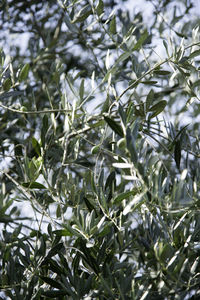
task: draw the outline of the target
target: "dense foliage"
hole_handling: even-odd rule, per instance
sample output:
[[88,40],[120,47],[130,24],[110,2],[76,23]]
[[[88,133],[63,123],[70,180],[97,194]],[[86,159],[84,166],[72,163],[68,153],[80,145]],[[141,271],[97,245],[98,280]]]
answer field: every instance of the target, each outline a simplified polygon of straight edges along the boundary
[[[200,49],[199,20],[194,13],[194,1],[155,0],[146,2],[143,13],[137,9],[131,10],[126,1],[96,0],[21,1],[5,0],[0,3],[0,33],[2,45],[0,56],[0,178],[0,299],[100,299],[140,300],[149,299],[200,299],[200,181],[199,118],[200,108],[199,77]],[[145,16],[145,7],[152,10],[151,16]]]

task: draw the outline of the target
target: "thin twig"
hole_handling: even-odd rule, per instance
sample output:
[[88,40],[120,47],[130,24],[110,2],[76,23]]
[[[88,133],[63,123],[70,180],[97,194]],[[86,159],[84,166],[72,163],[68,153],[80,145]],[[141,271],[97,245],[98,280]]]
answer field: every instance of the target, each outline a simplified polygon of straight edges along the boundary
[[48,109],[40,111],[24,111],[16,109],[9,107],[6,106],[1,103],[0,102],[0,107],[2,107],[2,108],[16,113],[25,115],[34,114],[41,114],[45,113],[43,114],[50,113],[70,113],[71,111],[72,110],[64,109]]

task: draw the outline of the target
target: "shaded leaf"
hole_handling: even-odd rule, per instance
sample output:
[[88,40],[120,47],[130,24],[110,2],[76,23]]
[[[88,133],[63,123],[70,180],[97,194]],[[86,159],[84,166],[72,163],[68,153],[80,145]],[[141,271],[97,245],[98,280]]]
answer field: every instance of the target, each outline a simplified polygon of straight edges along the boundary
[[112,189],[110,188],[112,188],[112,184],[115,180],[115,171],[112,171],[107,178],[105,185],[105,190],[108,188]]
[[61,290],[50,290],[42,291],[41,295],[42,293],[42,295],[50,298],[54,298],[62,296],[69,295],[68,291],[64,289],[59,289]]
[[121,104],[119,102],[119,108],[118,108],[120,116],[124,125],[126,125],[126,114]]
[[32,145],[34,149],[38,156],[41,156],[41,151],[40,146],[37,140],[33,137],[32,138]]
[[154,96],[154,91],[155,90],[151,89],[147,96],[146,101],[146,111],[148,111],[150,106],[152,105],[155,95]]
[[45,276],[41,276],[40,274],[40,277],[44,282],[48,284],[52,287],[59,289],[62,289],[62,285],[57,281],[51,278]]
[[162,70],[156,70],[155,69],[154,74],[161,75],[169,75],[172,73],[170,71]]
[[27,188],[34,189],[46,189],[46,188],[43,184],[36,182],[26,182],[22,183],[22,187],[23,186]]
[[118,203],[124,200],[125,199],[129,198],[131,195],[136,195],[138,191],[136,190],[132,190],[134,191],[130,191],[124,192],[120,194],[116,197],[115,196],[114,203]]
[[42,124],[41,135],[41,140],[42,146],[43,148],[45,147],[45,143],[46,135],[49,125],[48,127],[48,116],[45,114],[42,120]]
[[148,85],[154,85],[158,83],[158,81],[155,81],[148,80],[144,81],[141,81],[141,83]]
[[178,141],[177,139],[175,143],[174,156],[177,168],[179,169],[180,168],[181,154],[181,143],[179,138]]
[[137,42],[134,46],[132,50],[132,51],[136,51],[140,50],[140,49],[148,37],[148,32],[146,29],[142,34]]
[[25,93],[21,91],[11,91],[13,92],[9,92],[1,94],[0,95],[0,100],[7,99],[5,98],[15,97],[21,95],[23,95]]
[[112,119],[108,117],[104,116],[104,119],[109,126],[110,126],[112,130],[120,136],[122,137],[124,136],[123,131],[120,125],[117,123]]
[[80,100],[83,101],[84,93],[84,84],[85,80],[83,79],[82,78],[80,86],[79,91]]
[[188,38],[185,34],[175,31],[175,32],[179,37],[187,39]]
[[156,104],[149,109],[149,111],[153,111],[153,114],[149,117],[152,118],[153,118],[159,114],[163,111],[167,104],[167,101],[166,100],[162,100]]

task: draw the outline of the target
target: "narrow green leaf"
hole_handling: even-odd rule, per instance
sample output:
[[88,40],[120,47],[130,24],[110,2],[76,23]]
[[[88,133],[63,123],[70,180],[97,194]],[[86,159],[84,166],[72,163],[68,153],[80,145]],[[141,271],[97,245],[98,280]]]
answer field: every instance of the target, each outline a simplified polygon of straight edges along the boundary
[[111,69],[109,69],[104,77],[103,82],[106,82],[108,79],[111,73],[113,76],[118,69],[117,67],[119,63],[124,61],[125,60],[129,57],[130,57],[131,53],[129,52],[125,52],[120,55]]
[[47,227],[48,233],[51,238],[52,240],[53,238],[53,236],[51,223],[49,223]]
[[168,75],[172,73],[170,71],[162,70],[156,70],[155,69],[154,74],[161,75]]
[[0,100],[3,100],[7,98],[19,96],[24,94],[23,93],[22,91],[14,91],[12,92],[6,92],[0,95]]
[[48,123],[48,116],[45,114],[42,120],[42,124],[41,135],[41,140],[42,146],[44,149],[45,145],[45,140],[47,131],[49,126]]
[[140,50],[141,47],[147,38],[148,36],[148,32],[146,29],[142,34],[137,42],[133,48],[132,51],[136,51]]
[[3,216],[8,208],[13,204],[13,200],[12,199],[8,201],[7,201],[3,207],[1,205],[0,214],[2,216]]
[[135,143],[137,137],[137,133],[136,131],[134,135],[133,132],[131,132],[130,128],[127,128],[126,135],[126,139],[127,147],[131,155],[131,159],[134,164],[137,164],[138,159],[138,155]]
[[55,82],[58,86],[60,80],[60,76],[59,72],[55,71],[52,77],[52,78]]
[[185,34],[175,31],[175,32],[179,37],[187,39],[188,38]]
[[44,282],[48,284],[52,287],[59,289],[62,288],[62,285],[57,281],[51,278],[44,276],[40,276],[40,277]]
[[145,117],[144,104],[140,103],[142,104],[135,107],[134,108],[134,112],[135,116],[143,118]]
[[82,22],[84,21],[93,13],[92,10],[91,10],[89,5],[87,5],[83,7],[78,13],[79,14],[76,14],[71,22],[72,24]]
[[117,33],[116,28],[116,17],[114,16],[111,21],[110,23],[110,27],[109,30],[111,34],[116,34]]
[[96,9],[98,17],[99,16],[101,16],[103,14],[104,10],[104,4],[102,0],[99,0],[99,2]]
[[119,136],[123,137],[124,136],[123,131],[120,125],[117,123],[112,119],[108,117],[104,116],[104,118],[106,122],[111,128],[114,132],[116,132]]
[[190,60],[191,59],[195,57],[200,55],[200,50],[196,50],[192,52],[189,56]]
[[67,229],[60,229],[62,230],[57,230],[53,231],[53,235],[54,234],[57,236],[73,236],[73,234]]
[[44,296],[51,298],[55,298],[59,299],[57,297],[68,295],[69,295],[69,292],[68,291],[64,289],[59,289],[61,290],[49,290],[43,291],[40,293]]
[[59,253],[63,247],[63,243],[62,242],[57,244],[52,248],[51,249],[45,259],[48,258],[52,258],[50,257],[57,255],[55,254],[59,254]]
[[93,154],[97,154],[100,150],[100,145],[96,145],[92,147],[91,152]]
[[174,253],[174,249],[171,245],[166,243],[164,246],[159,249],[160,250],[159,253],[159,258],[160,258],[162,262],[166,262],[168,260],[172,257]]
[[136,87],[140,82],[141,81],[135,80],[131,80],[129,83],[129,88],[132,89]]
[[128,202],[123,211],[123,215],[126,215],[131,212],[133,207],[135,207],[136,208],[139,204],[140,206],[143,200],[144,193],[139,194],[137,193],[130,202]]
[[128,191],[120,194],[114,199],[114,203],[118,203],[124,200],[125,199],[129,198],[131,195],[136,195],[137,193],[137,191],[135,190],[131,191]]
[[196,89],[195,88],[200,86],[200,79],[199,79],[192,84],[192,89]]
[[85,80],[83,79],[82,79],[79,90],[79,94],[81,102],[83,101],[84,93],[84,84]]
[[122,62],[128,58],[130,57],[131,53],[132,52],[125,52],[121,54],[116,61],[114,65],[115,66],[116,66],[121,62]]
[[155,90],[151,89],[147,96],[146,101],[146,111],[148,111],[150,106],[152,105],[155,95],[154,96],[154,91]]
[[86,205],[89,212],[92,212],[93,210],[96,211],[95,209],[95,205],[91,202],[93,201],[91,201],[85,197],[83,197],[83,199]]
[[59,203],[57,206],[56,213],[56,217],[59,218],[61,217],[61,208]]
[[43,185],[37,182],[25,182],[21,184],[23,185],[22,186],[27,188],[34,189],[45,189],[47,188]]
[[10,79],[11,78],[6,78],[3,83],[2,86],[4,91],[7,92],[9,91],[12,85],[12,83]]
[[119,102],[119,107],[118,108],[119,114],[124,125],[126,125],[126,114],[121,104]]
[[39,248],[35,253],[36,256],[44,257],[46,253],[46,243],[43,235],[41,235],[39,240],[40,244],[39,242]]
[[98,177],[98,186],[103,187],[104,185],[104,170],[103,168],[100,172],[99,176]]
[[155,81],[148,80],[144,81],[141,81],[142,84],[150,85],[154,85],[157,84],[158,81]]
[[167,55],[169,56],[168,47],[168,45],[166,41],[164,40],[163,39],[163,44],[166,50]]
[[39,156],[41,156],[41,149],[39,144],[37,140],[33,137],[32,138],[32,145],[35,151],[38,155]]
[[72,23],[69,16],[67,15],[69,14],[65,14],[64,17],[64,21],[66,25],[70,32],[75,33],[77,34],[79,31],[78,26],[76,24],[72,24]]
[[190,72],[184,72],[182,68],[180,68],[177,64],[176,66],[177,68],[184,77],[189,77],[191,75]]
[[95,128],[104,126],[104,121],[102,120],[98,121],[96,123],[90,124],[89,123],[90,128]]
[[162,100],[156,104],[149,109],[149,111],[153,111],[154,112],[151,116],[150,118],[153,118],[159,114],[163,111],[167,104],[167,101],[166,100]]
[[30,66],[28,63],[24,65],[19,74],[19,82],[23,81],[27,79],[30,67]]
[[115,171],[112,171],[109,175],[106,180],[105,189],[106,190],[108,188],[110,188],[111,191],[112,187],[112,184],[115,180]]
[[179,169],[180,168],[181,156],[181,143],[179,139],[175,142],[174,154],[174,158],[176,163],[177,168]]
[[181,137],[184,131],[189,125],[188,123],[187,125],[183,126],[176,135],[173,142],[174,143],[180,135]]
[[98,236],[101,237],[103,237],[110,233],[111,229],[111,227],[109,223],[108,225],[102,226],[102,229],[100,231]]
[[6,55],[5,54],[3,50],[4,49],[0,49],[0,63],[1,67],[3,67],[5,60]]

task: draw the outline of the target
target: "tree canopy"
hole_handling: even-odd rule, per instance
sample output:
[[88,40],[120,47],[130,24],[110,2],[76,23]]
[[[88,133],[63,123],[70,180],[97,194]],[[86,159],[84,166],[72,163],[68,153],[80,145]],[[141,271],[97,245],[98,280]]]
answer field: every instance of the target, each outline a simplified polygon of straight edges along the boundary
[[[0,34],[2,47],[0,51],[0,210],[0,299],[68,299],[131,300],[200,299],[200,154],[199,131],[200,95],[199,91],[200,51],[199,19],[195,14],[195,1],[154,0],[145,2],[143,12],[137,8],[129,9],[127,0],[75,0],[25,1],[3,0],[0,5]],[[152,8],[151,16],[147,17],[144,10],[147,6]]]

